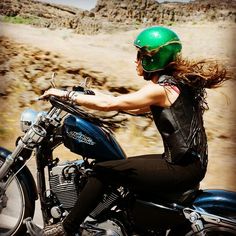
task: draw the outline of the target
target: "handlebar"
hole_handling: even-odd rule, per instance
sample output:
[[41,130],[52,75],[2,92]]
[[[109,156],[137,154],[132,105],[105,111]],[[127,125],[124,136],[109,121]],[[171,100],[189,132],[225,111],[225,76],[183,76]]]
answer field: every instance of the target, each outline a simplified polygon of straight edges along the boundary
[[83,109],[78,105],[73,104],[67,101],[66,101],[54,96],[50,96],[49,100],[52,105],[53,106],[73,115],[81,117],[83,119],[90,121],[90,122],[110,130],[112,130],[121,126],[119,125],[128,119],[116,120],[115,117],[118,116],[119,112],[118,111],[115,115],[109,116],[103,117],[105,116],[98,116],[87,111]]

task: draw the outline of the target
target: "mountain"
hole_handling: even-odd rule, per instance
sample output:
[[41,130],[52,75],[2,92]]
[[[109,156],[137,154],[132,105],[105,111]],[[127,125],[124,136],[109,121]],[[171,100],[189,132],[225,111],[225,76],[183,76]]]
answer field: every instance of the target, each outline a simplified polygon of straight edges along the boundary
[[0,14],[5,21],[20,21],[20,23],[26,23],[44,27],[54,28],[63,27],[71,29],[78,33],[87,34],[95,34],[101,32],[108,32],[138,28],[142,25],[146,25],[161,24],[170,25],[178,23],[191,22],[195,24],[200,22],[219,21],[236,22],[236,0],[227,0],[223,1],[219,0],[200,0],[190,1],[189,3],[173,2],[167,2],[160,3],[154,0],[98,0],[96,6],[90,11],[80,9],[73,7],[30,0],[1,0],[0,5]]

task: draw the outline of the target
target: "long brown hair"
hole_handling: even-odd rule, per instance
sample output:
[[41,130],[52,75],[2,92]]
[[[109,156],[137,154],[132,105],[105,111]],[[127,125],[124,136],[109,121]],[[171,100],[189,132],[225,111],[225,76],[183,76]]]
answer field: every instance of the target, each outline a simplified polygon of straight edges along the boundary
[[210,59],[206,59],[197,61],[184,59],[179,55],[176,60],[170,63],[161,73],[162,74],[170,75],[174,77],[176,81],[178,81],[187,84],[192,87],[197,88],[214,88],[218,87],[225,81],[229,79],[229,75],[226,70],[222,65],[215,61]]
[[229,74],[224,66],[214,60],[210,59],[206,59],[195,61],[197,60],[192,60],[184,59],[179,55],[176,60],[167,65],[164,70],[157,72],[159,75],[168,75],[172,76],[176,84],[184,84],[190,87],[191,91],[192,91],[195,103],[202,112],[209,109],[206,99],[207,94],[205,88],[214,88],[219,87],[222,83],[230,78]]

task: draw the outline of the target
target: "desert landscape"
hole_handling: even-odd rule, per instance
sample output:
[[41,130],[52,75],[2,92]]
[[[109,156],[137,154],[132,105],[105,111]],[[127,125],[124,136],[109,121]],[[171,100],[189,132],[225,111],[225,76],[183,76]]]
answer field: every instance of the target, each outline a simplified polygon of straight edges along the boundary
[[[13,150],[15,138],[21,135],[19,126],[20,112],[29,107],[38,110],[44,110],[48,108],[47,102],[36,102],[36,98],[40,96],[50,85],[49,81],[53,72],[57,73],[56,82],[59,87],[68,87],[76,85],[89,76],[92,80],[91,87],[115,94],[123,94],[138,90],[145,82],[136,75],[135,64],[136,51],[133,42],[137,34],[145,27],[151,25],[165,25],[177,32],[183,42],[183,56],[192,59],[210,58],[218,61],[226,66],[231,75],[232,79],[226,82],[222,87],[208,91],[207,101],[210,109],[206,111],[204,117],[209,145],[209,163],[207,175],[201,184],[201,188],[215,188],[232,190],[236,191],[236,162],[235,87],[236,63],[235,59],[236,51],[236,1],[192,1],[188,3],[164,3],[160,4],[152,0],[132,1],[98,1],[96,7],[90,11],[86,11],[66,6],[42,3],[30,0],[3,0],[0,4],[0,41],[1,45],[0,52],[0,145]],[[142,117],[128,117],[128,121],[115,132],[115,136],[128,156],[150,153],[159,153],[163,151],[161,140],[152,121]],[[58,156],[64,159],[72,159],[77,157],[62,147],[58,151]],[[29,165],[33,168],[34,160]]]

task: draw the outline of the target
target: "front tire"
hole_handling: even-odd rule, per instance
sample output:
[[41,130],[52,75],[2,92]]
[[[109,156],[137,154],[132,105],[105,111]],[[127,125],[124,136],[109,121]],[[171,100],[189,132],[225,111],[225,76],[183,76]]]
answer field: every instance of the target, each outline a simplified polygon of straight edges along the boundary
[[[7,189],[4,197],[6,206],[2,210],[0,216],[0,236],[22,236],[26,234],[26,228],[23,222],[25,218],[29,217],[33,218],[35,207],[35,199],[33,199],[30,196],[25,183],[24,178],[23,179],[19,173],[13,180],[10,184]],[[5,159],[4,157],[0,156],[0,167],[4,163]]]

